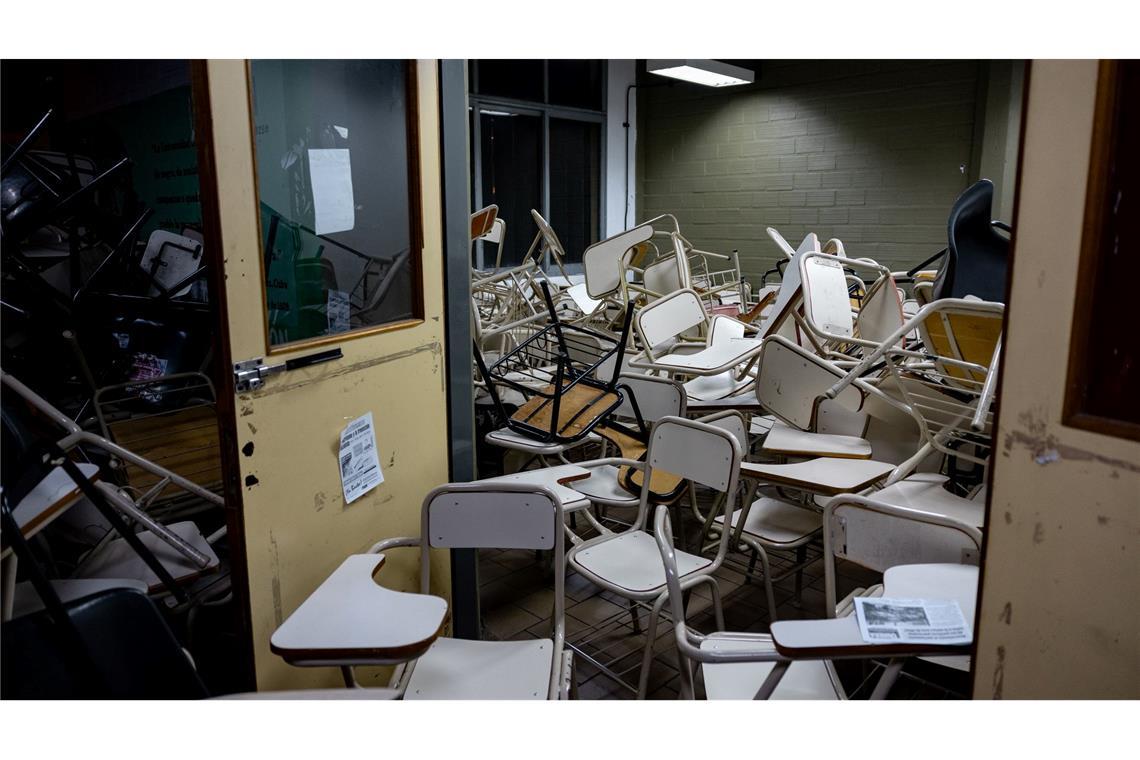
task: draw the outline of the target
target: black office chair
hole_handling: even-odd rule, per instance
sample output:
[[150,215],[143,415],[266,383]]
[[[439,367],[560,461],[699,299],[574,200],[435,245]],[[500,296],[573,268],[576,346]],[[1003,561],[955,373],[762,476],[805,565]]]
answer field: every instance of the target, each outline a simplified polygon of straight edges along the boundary
[[55,593],[16,526],[6,498],[2,496],[3,533],[46,608],[3,623],[0,635],[0,699],[69,699],[80,698],[143,699],[183,699],[204,698],[210,695],[196,670],[153,601],[141,592],[128,589],[107,590],[64,604]]
[[998,231],[1011,232],[1007,224],[992,220],[993,183],[987,179],[981,179],[962,192],[953,205],[948,221],[948,249],[933,287],[933,299],[960,298],[971,295],[986,301],[1004,302],[1008,266],[1010,239]]

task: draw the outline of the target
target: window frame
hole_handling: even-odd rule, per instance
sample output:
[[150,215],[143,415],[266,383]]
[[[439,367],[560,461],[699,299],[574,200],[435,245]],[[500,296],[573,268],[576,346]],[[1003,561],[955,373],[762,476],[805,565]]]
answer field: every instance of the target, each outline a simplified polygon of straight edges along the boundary
[[245,59],[248,105],[248,124],[251,153],[254,159],[251,168],[254,186],[254,205],[258,234],[258,258],[262,299],[262,322],[267,357],[413,327],[425,323],[425,315],[423,265],[423,210],[421,181],[419,120],[420,112],[416,59],[401,59],[405,69],[406,130],[408,175],[408,203],[410,252],[408,264],[411,276],[411,317],[359,328],[331,335],[323,335],[274,344],[270,330],[268,300],[265,237],[260,210],[261,197],[258,176],[256,135],[257,125],[254,107],[254,85],[252,71],[253,59]]
[[[607,137],[608,115],[608,61],[602,61],[602,111],[494,96],[481,95],[476,92],[468,92],[469,113],[477,118],[471,119],[472,173],[472,211],[483,208],[486,204],[482,196],[482,184],[481,127],[478,115],[480,109],[507,110],[534,116],[540,116],[542,120],[541,213],[556,231],[558,222],[550,216],[550,118],[596,123],[600,125],[601,135],[600,145],[599,228],[596,232],[600,240],[607,226],[607,204],[608,154]],[[549,72],[548,59],[543,59],[543,85],[544,101],[549,100]],[[477,91],[479,84],[478,61],[473,59],[470,64],[472,72],[469,82]],[[484,266],[482,246],[476,246],[476,266],[482,270]],[[567,271],[579,273],[583,267],[580,262],[566,263]],[[548,252],[543,261],[543,269],[550,269],[551,263]]]

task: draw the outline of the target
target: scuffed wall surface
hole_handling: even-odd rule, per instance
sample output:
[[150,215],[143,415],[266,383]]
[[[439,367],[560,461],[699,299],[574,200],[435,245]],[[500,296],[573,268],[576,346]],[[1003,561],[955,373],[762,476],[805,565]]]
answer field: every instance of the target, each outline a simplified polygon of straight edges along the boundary
[[1140,443],[1065,427],[1061,424],[1091,135],[1097,65],[1095,61],[1063,62],[1034,62],[1031,75],[1010,304],[983,581],[974,695],[978,698],[1140,698]]

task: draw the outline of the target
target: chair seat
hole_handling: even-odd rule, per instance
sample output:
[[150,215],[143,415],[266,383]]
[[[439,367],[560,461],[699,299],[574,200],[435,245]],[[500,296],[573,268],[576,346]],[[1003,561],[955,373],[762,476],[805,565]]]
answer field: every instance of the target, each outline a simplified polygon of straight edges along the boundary
[[[657,591],[663,587],[666,581],[661,557],[653,535],[642,531],[633,531],[609,537],[596,543],[587,542],[576,547],[568,555],[568,562],[576,569],[634,593],[647,594]],[[676,550],[679,577],[683,577],[712,564],[713,560]]]
[[762,445],[763,452],[767,454],[800,457],[821,457],[863,459],[870,459],[872,452],[871,443],[860,437],[809,432],[798,429],[777,421],[772,426]]
[[768,483],[787,486],[822,495],[836,495],[842,493],[858,493],[887,476],[895,468],[894,464],[868,460],[832,458],[818,458],[802,462],[787,464],[771,464],[741,463],[742,476],[757,478]]
[[683,384],[686,394],[688,398],[703,401],[713,401],[726,398],[753,381],[752,377],[746,377],[740,380],[735,379],[734,373],[730,370],[719,374],[702,376],[691,379]]
[[404,696],[405,700],[444,699],[496,699],[543,700],[548,697],[552,670],[555,666],[555,645],[551,639],[516,641],[477,641],[461,639],[441,638],[435,641],[427,652],[416,661]]
[[911,476],[872,494],[874,499],[893,505],[927,513],[942,515],[979,528],[984,526],[984,499],[970,500],[951,493],[943,488],[944,478],[934,478],[927,476]]
[[[182,583],[217,569],[220,563],[215,552],[192,521],[184,521],[165,526],[171,531],[208,558],[208,565],[204,568],[199,567],[156,535],[148,531],[143,531],[138,534],[140,540],[170,573],[176,582]],[[157,576],[122,537],[117,537],[91,554],[76,573],[83,578],[114,579],[136,579],[145,583],[152,593],[165,588]]]
[[[709,700],[752,700],[774,666],[772,662],[702,664],[706,695]],[[772,694],[771,699],[796,700],[833,700],[842,698],[827,662],[820,660],[803,660],[792,663]],[[738,636],[723,638],[713,634],[701,642],[701,651],[729,651],[775,649],[770,636],[759,634],[744,641]]]
[[[822,530],[822,516],[818,512],[770,497],[762,497],[751,504],[743,530],[744,534],[752,536],[765,543],[789,545],[793,547],[809,539]],[[742,510],[736,510],[733,514],[732,526],[736,527],[739,523]],[[723,525],[723,515],[718,515],[714,520]]]
[[489,444],[533,454],[548,455],[556,455],[587,442],[596,442],[600,440],[595,434],[591,433],[582,440],[571,443],[545,443],[534,440],[509,428],[503,428],[489,433],[485,436],[485,441]]
[[586,496],[591,501],[602,505],[623,507],[628,506],[636,506],[640,499],[639,495],[633,494],[624,488],[619,482],[620,468],[613,465],[601,465],[590,469],[590,478],[573,482],[570,487],[574,490]]
[[744,338],[728,338],[694,353],[684,353],[674,352],[655,359],[656,364],[674,367],[681,371],[703,372],[708,373],[719,368],[730,368],[747,360],[758,353],[762,344],[760,340]]

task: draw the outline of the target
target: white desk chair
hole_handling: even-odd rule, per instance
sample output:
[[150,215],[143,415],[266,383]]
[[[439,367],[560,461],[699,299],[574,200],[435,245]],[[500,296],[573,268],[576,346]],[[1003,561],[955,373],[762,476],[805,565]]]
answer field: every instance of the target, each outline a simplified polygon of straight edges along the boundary
[[[639,311],[635,318],[635,327],[643,348],[642,355],[630,360],[630,366],[641,370],[659,372],[692,379],[685,383],[686,394],[697,399],[720,398],[731,395],[753,382],[748,370],[761,348],[761,340],[744,337],[747,325],[729,317],[717,315],[710,320],[699,295],[694,290],[685,288],[674,292],[653,302]],[[695,328],[705,335],[703,346],[686,338]]]
[[[626,398],[615,412],[615,416],[636,421],[638,414],[647,427],[663,417],[684,417],[686,413],[686,396],[683,388],[677,381],[641,374],[621,374],[617,385]],[[571,488],[587,496],[594,505],[618,507],[636,507],[640,498],[640,490],[632,491],[622,485],[624,468],[613,464],[592,465],[585,462],[591,477],[573,483]],[[623,459],[639,460],[645,451],[645,444],[604,426],[598,433],[605,439],[616,445]]]
[[[352,578],[341,579],[345,565],[316,590],[275,632],[270,647],[295,665],[339,665],[348,675],[353,665],[407,662],[395,672],[392,685],[406,699],[561,699],[569,696],[573,656],[564,648],[564,594],[565,562],[561,505],[557,496],[541,486],[499,482],[443,485],[429,493],[422,504],[420,536],[385,539],[372,546],[369,555],[350,556]],[[430,594],[430,549],[491,548],[553,550],[555,584],[552,638],[522,641],[476,641],[438,637],[446,614],[446,602]],[[402,594],[381,589],[372,579],[379,553],[403,547],[420,549],[420,594]]]
[[[982,534],[978,527],[938,513],[936,504],[931,511],[897,506],[880,500],[877,492],[869,498],[849,493],[830,500],[824,511],[825,604],[827,617],[842,617],[854,614],[854,597],[883,596],[883,586],[856,589],[837,602],[836,559],[842,559],[881,574],[894,566],[938,563],[945,564],[978,565],[980,558]],[[968,657],[958,656],[935,661],[959,670],[969,670]],[[973,611],[962,608],[972,625]],[[936,598],[939,592],[933,588],[930,595]]]
[[[654,536],[664,569],[680,665],[682,699],[695,699],[695,686],[691,662],[701,663],[706,697],[710,700],[765,698],[783,699],[846,699],[845,692],[830,662],[823,660],[789,663],[777,653],[770,635],[718,631],[704,637],[687,626],[683,600],[683,585],[668,512],[664,506],[657,508],[654,518]],[[762,691],[778,662],[786,670],[773,690]]]
[[[630,529],[619,533],[605,534],[577,545],[570,550],[566,560],[574,570],[597,585],[633,602],[652,603],[637,690],[639,700],[646,695],[658,619],[669,595],[653,535],[647,530],[650,490],[654,470],[662,470],[682,479],[704,485],[726,495],[723,504],[725,519],[730,521],[735,504],[738,472],[742,454],[739,441],[729,432],[707,424],[675,417],[664,417],[651,430],[637,515]],[[719,589],[713,574],[722,564],[728,549],[728,536],[725,532],[714,558],[710,558],[677,551],[681,587],[686,590],[700,583],[709,584],[713,597],[714,612],[719,627],[724,628]]]

